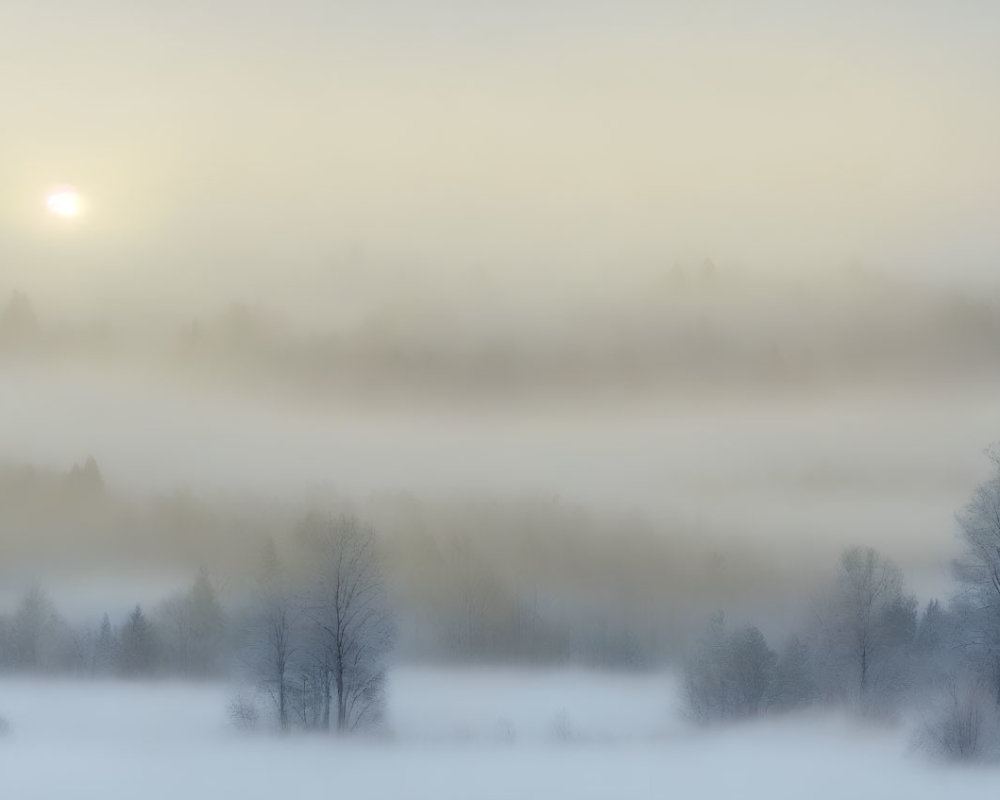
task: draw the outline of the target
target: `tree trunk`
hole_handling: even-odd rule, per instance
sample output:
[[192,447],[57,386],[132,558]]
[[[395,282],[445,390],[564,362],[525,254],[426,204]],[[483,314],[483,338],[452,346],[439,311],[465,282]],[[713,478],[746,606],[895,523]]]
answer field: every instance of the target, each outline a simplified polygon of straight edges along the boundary
[[337,690],[338,710],[337,729],[341,732],[345,730],[347,726],[346,699],[344,688],[343,674],[338,671],[337,678]]
[[328,668],[324,667],[322,684],[323,696],[322,721],[322,726],[323,730],[329,731],[331,719],[331,683],[330,672]]
[[278,682],[279,718],[279,725],[281,730],[284,731],[288,729],[288,723],[285,680],[283,670],[279,672]]

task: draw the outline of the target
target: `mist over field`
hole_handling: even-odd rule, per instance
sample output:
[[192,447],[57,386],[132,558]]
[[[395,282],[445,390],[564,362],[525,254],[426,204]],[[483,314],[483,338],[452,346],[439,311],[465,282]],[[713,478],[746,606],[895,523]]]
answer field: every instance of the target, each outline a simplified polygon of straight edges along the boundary
[[213,2],[148,8],[106,0],[35,0],[6,8],[0,35],[0,659],[0,794],[17,799],[107,796],[271,797],[329,791],[349,796],[490,797],[803,796],[939,797],[985,790],[1000,762],[1000,113],[1000,12],[981,3],[665,2],[407,3]]
[[[692,603],[784,603],[784,590],[810,586],[846,546],[863,542],[877,546],[905,565],[925,597],[942,593],[957,546],[954,513],[987,470],[980,453],[996,428],[1000,314],[992,299],[960,287],[932,288],[875,273],[845,269],[817,284],[703,265],[665,269],[647,291],[615,298],[551,300],[524,325],[499,326],[520,317],[506,309],[460,314],[467,304],[442,302],[436,314],[373,313],[367,320],[296,329],[263,306],[232,305],[205,319],[178,311],[173,325],[142,325],[109,315],[74,325],[51,318],[25,293],[12,294],[4,312],[2,409],[8,490],[16,495],[4,513],[28,515],[6,534],[11,552],[40,562],[132,560],[142,569],[207,566],[227,571],[249,552],[238,541],[280,535],[296,512],[318,498],[366,509],[413,563],[420,538],[444,538],[474,527],[501,555],[488,556],[514,580],[549,580],[527,540],[575,537],[595,567],[614,550],[633,588],[651,593],[665,609]],[[52,477],[90,456],[98,465],[102,486],[84,524],[77,509],[33,529],[31,498],[19,486],[21,466],[39,469],[40,515],[56,516],[64,498]],[[157,533],[123,542],[122,527],[169,503],[195,508],[194,530],[169,530],[177,522],[142,522]],[[79,530],[66,542],[66,523],[97,528],[104,546]],[[665,561],[645,579],[650,554]],[[239,532],[219,515],[241,520]],[[16,424],[37,417],[40,427]]]
[[[85,692],[73,684],[9,682],[0,690],[0,700],[23,720],[23,733],[4,741],[5,780],[14,796],[61,796],[68,786],[80,798],[105,797],[111,792],[138,791],[153,799],[191,792],[232,794],[257,799],[288,791],[290,786],[326,786],[334,774],[341,791],[379,797],[397,794],[401,774],[411,794],[422,797],[602,797],[621,794],[637,798],[660,797],[664,786],[700,796],[722,796],[760,786],[775,798],[795,798],[808,786],[820,798],[836,798],[853,793],[872,797],[900,792],[919,799],[989,791],[995,781],[991,771],[945,769],[921,762],[891,730],[867,728],[845,718],[769,721],[722,731],[694,731],[666,716],[669,683],[632,678],[631,687],[606,676],[484,673],[444,674],[439,681],[418,671],[403,675],[407,690],[392,701],[390,714],[399,732],[392,740],[353,739],[332,745],[324,739],[277,740],[234,732],[217,710],[225,698],[214,687],[174,685],[156,687],[99,685]],[[54,759],[63,766],[59,773],[41,767]]]

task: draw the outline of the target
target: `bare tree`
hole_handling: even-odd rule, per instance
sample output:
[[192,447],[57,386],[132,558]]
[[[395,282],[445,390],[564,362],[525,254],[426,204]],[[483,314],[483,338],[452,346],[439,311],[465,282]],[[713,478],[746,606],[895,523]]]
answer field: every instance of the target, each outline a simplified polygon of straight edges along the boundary
[[319,726],[331,728],[332,702],[336,700],[336,727],[340,732],[376,720],[381,712],[387,657],[393,640],[393,628],[374,531],[351,515],[327,516],[313,513],[299,527],[299,540],[309,568],[305,612],[312,624],[308,646],[310,657],[307,663],[318,686],[321,706]]
[[951,760],[970,761],[979,759],[996,750],[996,710],[991,700],[991,690],[976,679],[966,676],[962,678],[952,678],[943,694],[935,716],[926,723],[919,742],[934,755]]
[[267,539],[258,576],[255,606],[252,613],[252,644],[255,670],[264,688],[271,694],[277,710],[279,727],[285,731],[289,726],[289,675],[296,650],[294,643],[294,626],[298,615],[296,607],[272,540]]
[[963,557],[956,564],[956,570],[959,578],[985,596],[987,600],[994,602],[1000,595],[1000,446],[988,449],[987,454],[994,466],[994,474],[986,481],[978,486],[958,518],[966,550]]
[[899,678],[893,656],[899,649],[913,641],[916,624],[916,599],[904,594],[902,573],[895,564],[870,547],[853,547],[842,554],[835,591],[825,610],[827,643],[830,654],[846,664],[848,670],[841,683],[849,696],[868,706],[874,698],[874,690],[892,688]]
[[971,498],[958,517],[965,552],[954,564],[956,576],[965,588],[964,602],[967,633],[964,645],[980,671],[991,686],[996,703],[1000,706],[1000,446],[994,446],[986,452],[994,467],[993,475],[975,489]]

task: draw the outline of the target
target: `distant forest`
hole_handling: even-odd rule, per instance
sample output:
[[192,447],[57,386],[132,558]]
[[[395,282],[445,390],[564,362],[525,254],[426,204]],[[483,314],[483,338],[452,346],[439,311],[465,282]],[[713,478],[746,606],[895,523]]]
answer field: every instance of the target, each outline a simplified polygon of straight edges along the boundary
[[243,391],[256,387],[315,402],[360,401],[393,404],[420,402],[508,402],[515,398],[542,399],[592,390],[594,397],[643,389],[661,397],[696,398],[730,387],[767,389],[814,388],[876,382],[919,382],[948,376],[974,378],[1000,365],[1000,308],[997,298],[918,285],[856,268],[809,282],[731,274],[708,261],[697,267],[664,268],[659,278],[625,295],[590,300],[574,296],[533,304],[530,297],[457,299],[407,299],[406,304],[382,304],[306,327],[270,308],[235,303],[213,316],[191,319],[178,314],[173,327],[137,331],[108,317],[86,324],[49,322],[25,294],[14,290],[0,316],[0,358],[95,359],[118,364],[151,364],[172,370],[177,377],[197,378]]
[[[269,701],[277,726],[347,730],[379,723],[386,675],[394,658],[458,662],[584,664],[633,669],[681,667],[687,712],[698,722],[715,723],[824,704],[882,717],[916,706],[931,714],[924,732],[933,751],[962,759],[980,756],[995,745],[988,735],[1000,715],[1000,450],[988,450],[994,471],[957,514],[963,551],[955,563],[953,597],[919,603],[899,566],[871,547],[851,546],[804,600],[796,625],[771,639],[742,615],[734,626],[722,611],[706,616],[699,609],[724,598],[710,594],[697,603],[691,568],[678,550],[651,550],[657,539],[626,530],[598,530],[580,513],[556,507],[475,508],[480,522],[506,526],[502,534],[451,536],[411,501],[391,509],[408,517],[407,534],[381,532],[350,509],[313,508],[281,528],[275,515],[252,533],[235,516],[223,520],[188,500],[134,506],[127,529],[151,548],[162,535],[163,554],[173,551],[172,537],[208,537],[228,527],[240,537],[216,540],[213,556],[226,588],[219,592],[207,567],[195,572],[191,584],[149,608],[137,603],[127,615],[81,624],[63,616],[38,582],[29,585],[9,614],[0,614],[0,668],[18,672],[126,677],[250,678]],[[59,476],[18,469],[4,474],[4,508],[60,509],[46,524],[63,527],[64,542],[78,522],[99,509],[107,522],[125,509],[110,503],[96,463],[91,460]],[[653,588],[684,580],[689,583],[672,586],[674,604],[687,601],[684,626],[670,597],[654,595]],[[258,706],[237,700],[230,712],[248,725]],[[126,540],[109,528],[104,552],[110,554]],[[710,620],[700,633],[690,623],[699,616]],[[9,515],[2,523],[7,533],[19,527]]]

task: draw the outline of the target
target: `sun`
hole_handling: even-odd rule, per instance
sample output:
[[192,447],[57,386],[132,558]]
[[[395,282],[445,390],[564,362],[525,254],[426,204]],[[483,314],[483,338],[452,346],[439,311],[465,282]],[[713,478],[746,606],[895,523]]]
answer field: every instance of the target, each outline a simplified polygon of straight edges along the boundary
[[79,214],[81,205],[81,199],[76,190],[70,187],[62,187],[50,193],[46,199],[46,206],[49,212],[60,217],[73,217]]

